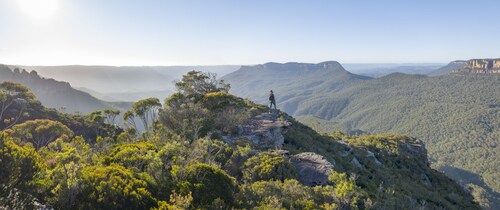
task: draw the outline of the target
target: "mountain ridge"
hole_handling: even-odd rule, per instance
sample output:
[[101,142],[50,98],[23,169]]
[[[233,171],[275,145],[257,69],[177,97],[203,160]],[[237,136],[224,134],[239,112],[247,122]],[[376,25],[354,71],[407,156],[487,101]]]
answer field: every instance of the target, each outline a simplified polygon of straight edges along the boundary
[[458,60],[448,63],[447,65],[440,68],[434,71],[429,73],[428,75],[433,76],[439,76],[448,74],[464,66],[467,61],[463,60]]
[[[175,91],[174,81],[181,77],[185,73],[194,69],[211,72],[223,75],[233,71],[241,66],[235,65],[203,66],[196,65],[194,66],[129,66],[83,65],[71,65],[67,66],[18,66],[21,68],[37,71],[41,76],[71,83],[75,87],[80,87],[95,91],[92,96],[102,99],[112,98],[117,101],[135,101],[150,97],[158,97],[165,98]],[[125,91],[130,92],[128,95],[118,94]],[[167,90],[162,93],[158,93],[158,90]],[[15,66],[10,67],[15,69]]]
[[122,104],[115,103],[117,104],[110,103],[96,99],[88,93],[75,89],[67,82],[63,82],[52,79],[43,78],[35,71],[28,72],[24,69],[16,68],[12,69],[4,65],[0,65],[0,82],[7,81],[11,81],[23,84],[30,88],[44,106],[61,110],[68,113],[79,112],[86,114],[97,110],[112,109],[127,109],[129,106]]

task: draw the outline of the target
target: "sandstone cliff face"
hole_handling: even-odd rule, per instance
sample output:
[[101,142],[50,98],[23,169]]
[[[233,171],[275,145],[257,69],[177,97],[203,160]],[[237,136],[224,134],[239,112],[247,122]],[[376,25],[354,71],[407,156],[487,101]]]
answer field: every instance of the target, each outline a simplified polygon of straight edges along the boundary
[[478,73],[487,74],[496,73],[500,73],[500,59],[473,59],[468,61],[467,61],[465,65],[461,68],[456,71],[456,73]]

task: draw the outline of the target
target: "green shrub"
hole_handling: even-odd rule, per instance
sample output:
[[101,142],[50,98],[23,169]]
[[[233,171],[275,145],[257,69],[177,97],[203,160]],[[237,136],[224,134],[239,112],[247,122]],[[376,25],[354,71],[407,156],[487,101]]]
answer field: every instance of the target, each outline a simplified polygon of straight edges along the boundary
[[242,171],[244,180],[248,182],[253,182],[261,180],[278,180],[293,179],[299,177],[294,166],[280,154],[276,152],[270,151],[268,152],[262,152],[248,159],[244,164]]
[[109,166],[91,166],[87,167],[82,170],[83,195],[78,203],[80,209],[148,209],[157,206],[157,201],[152,195],[150,191],[153,186],[149,176],[143,173],[136,173],[119,165],[113,164]]
[[234,195],[236,191],[235,179],[231,177],[222,170],[211,165],[199,163],[187,166],[184,170],[177,171],[177,177],[182,179],[179,184],[179,192],[187,195],[191,191],[193,198],[193,205],[198,208],[206,207],[213,204],[217,200],[222,201],[227,205],[231,206],[234,205]]

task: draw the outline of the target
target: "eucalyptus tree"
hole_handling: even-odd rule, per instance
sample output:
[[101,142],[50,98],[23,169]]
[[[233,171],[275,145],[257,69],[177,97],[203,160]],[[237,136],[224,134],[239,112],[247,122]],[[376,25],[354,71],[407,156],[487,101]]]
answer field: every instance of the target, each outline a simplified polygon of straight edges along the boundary
[[26,86],[16,83],[7,81],[0,84],[0,129],[3,130],[10,128],[18,122],[20,118],[22,118],[25,113],[26,106],[35,99],[35,97]]
[[132,109],[135,115],[141,119],[143,124],[146,131],[146,133],[148,133],[150,125],[154,122],[154,120],[158,118],[158,111],[161,107],[160,99],[156,98],[148,98],[138,101],[132,105]]
[[123,117],[123,121],[125,125],[125,126],[129,127],[133,127],[136,131],[137,130],[137,126],[134,119],[135,118],[135,114],[133,110],[129,110],[125,112],[124,111]]
[[61,122],[44,119],[38,119],[36,120],[30,120],[20,124],[15,125],[10,129],[6,131],[8,135],[19,139],[23,142],[32,143],[35,149],[37,150],[55,140],[60,137],[66,136],[69,137],[73,136],[73,131],[63,124]]
[[115,120],[118,115],[120,115],[120,110],[114,110],[106,109],[105,111],[104,109],[104,114],[106,118],[106,123],[111,124],[115,124]]

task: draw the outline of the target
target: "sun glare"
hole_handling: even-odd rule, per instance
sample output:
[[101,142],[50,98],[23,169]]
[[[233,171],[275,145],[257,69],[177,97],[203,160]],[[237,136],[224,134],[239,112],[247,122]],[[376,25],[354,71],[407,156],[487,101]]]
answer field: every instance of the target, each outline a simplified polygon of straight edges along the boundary
[[57,9],[57,0],[18,0],[19,6],[22,12],[29,17],[32,18],[38,19],[51,17],[52,16],[56,13]]

